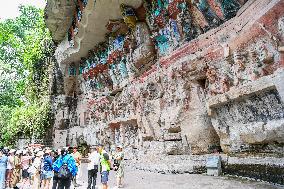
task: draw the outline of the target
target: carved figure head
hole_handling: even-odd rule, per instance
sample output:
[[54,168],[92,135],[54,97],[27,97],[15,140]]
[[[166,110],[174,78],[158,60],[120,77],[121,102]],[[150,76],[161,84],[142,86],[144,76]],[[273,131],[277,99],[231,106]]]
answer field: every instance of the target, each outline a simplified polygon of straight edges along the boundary
[[238,67],[239,70],[244,70],[245,68],[245,63],[246,59],[242,52],[239,50],[238,50],[234,52],[233,58],[235,63]]
[[278,28],[282,36],[284,37],[284,16],[282,17],[278,20]]
[[272,62],[273,60],[273,53],[269,52],[269,51],[265,45],[263,45],[258,49],[259,51],[259,60],[265,64],[268,64]]
[[215,69],[216,68],[209,68],[206,73],[206,78],[207,76],[208,80],[212,85],[213,82],[214,84],[217,79],[217,73]]
[[228,77],[224,76],[223,76],[220,81],[221,85],[221,92],[223,93],[229,91],[230,87],[230,85]]
[[254,62],[258,60],[258,55],[255,49],[254,48],[249,50],[249,54],[251,58]]

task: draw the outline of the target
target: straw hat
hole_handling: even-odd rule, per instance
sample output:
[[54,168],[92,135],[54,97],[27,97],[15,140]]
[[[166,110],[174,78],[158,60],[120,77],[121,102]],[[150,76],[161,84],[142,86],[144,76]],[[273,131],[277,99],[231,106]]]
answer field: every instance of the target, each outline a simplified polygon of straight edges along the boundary
[[36,153],[40,151],[40,150],[41,149],[37,148],[33,151]]
[[47,149],[46,148],[45,153],[51,153],[53,151],[51,149]]
[[43,151],[39,151],[36,155],[38,157],[45,155],[44,154],[44,152]]

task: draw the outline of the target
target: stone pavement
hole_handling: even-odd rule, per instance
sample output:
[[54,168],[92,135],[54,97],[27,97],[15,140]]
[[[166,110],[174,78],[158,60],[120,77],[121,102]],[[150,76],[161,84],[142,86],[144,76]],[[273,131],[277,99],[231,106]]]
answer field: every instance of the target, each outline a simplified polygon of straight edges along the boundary
[[[276,186],[260,182],[249,181],[244,179],[240,179],[223,177],[212,177],[203,175],[193,174],[168,175],[135,170],[127,170],[125,177],[125,189],[284,189],[284,186]],[[77,189],[87,189],[87,171],[82,171],[82,178],[77,182],[83,185]],[[110,180],[110,189],[115,189],[115,178],[114,173],[115,172],[111,171]],[[100,176],[98,176],[97,182],[100,183]],[[83,165],[82,170],[86,170]]]

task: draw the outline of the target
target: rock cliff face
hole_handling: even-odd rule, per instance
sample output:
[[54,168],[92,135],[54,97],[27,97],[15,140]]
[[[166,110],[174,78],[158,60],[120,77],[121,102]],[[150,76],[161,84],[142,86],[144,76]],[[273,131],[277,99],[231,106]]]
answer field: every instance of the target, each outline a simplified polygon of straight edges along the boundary
[[73,13],[75,10],[75,1],[73,0],[49,0],[47,3],[45,10],[45,14],[46,24],[52,34],[52,36],[55,42],[61,42],[64,38],[68,29],[71,24],[73,17]]
[[[134,5],[113,3],[114,8],[120,6],[121,16],[112,18],[107,23],[105,41],[99,41],[95,36],[88,38],[93,33],[85,31],[101,30],[102,25],[94,26],[91,21],[98,24],[95,10],[104,9],[107,4],[95,2],[76,1],[75,21],[71,24],[65,39],[62,43],[70,45],[68,52],[60,45],[57,52],[67,52],[63,57],[58,58],[64,77],[64,93],[56,98],[57,118],[55,127],[55,146],[104,143],[109,150],[116,144],[123,144],[129,159],[135,160],[135,165],[148,165],[157,171],[190,172],[196,167],[204,165],[204,156],[193,156],[209,154],[217,150],[226,154],[232,154],[236,156],[251,155],[283,157],[284,131],[284,62],[283,57],[284,21],[284,1],[280,0],[245,1],[241,0],[216,1],[206,0],[189,1],[185,0],[161,1],[161,0],[143,1],[140,7],[135,0],[130,2]],[[78,46],[74,46],[75,51],[71,51],[73,42],[80,38],[94,43],[87,56],[87,54],[78,61],[78,55],[82,55],[90,45],[82,43]],[[88,21],[84,28],[85,36],[80,36],[81,20],[88,16]],[[95,3],[88,10],[89,3]]]

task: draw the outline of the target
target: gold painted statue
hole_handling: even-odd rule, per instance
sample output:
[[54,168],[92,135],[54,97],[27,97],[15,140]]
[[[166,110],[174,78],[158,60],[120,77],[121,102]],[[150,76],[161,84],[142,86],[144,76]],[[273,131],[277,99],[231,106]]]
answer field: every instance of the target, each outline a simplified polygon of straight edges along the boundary
[[130,6],[124,5],[126,4],[122,4],[121,3],[120,8],[124,21],[131,30],[134,30],[137,22],[137,18],[135,14],[134,8],[133,8]]

